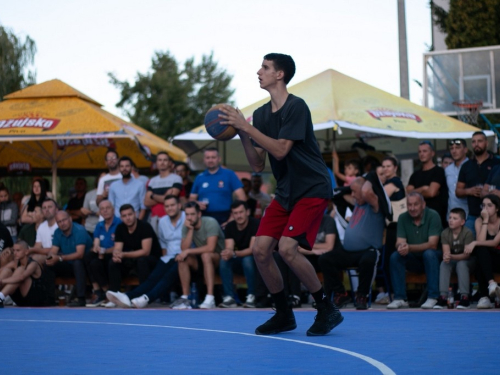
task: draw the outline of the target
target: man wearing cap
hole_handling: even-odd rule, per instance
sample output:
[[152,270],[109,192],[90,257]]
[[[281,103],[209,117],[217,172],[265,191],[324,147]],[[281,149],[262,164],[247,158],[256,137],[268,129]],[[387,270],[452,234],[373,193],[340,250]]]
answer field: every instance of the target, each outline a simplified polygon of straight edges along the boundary
[[463,164],[459,174],[456,190],[456,196],[460,198],[466,198],[468,203],[468,214],[465,226],[466,226],[476,235],[474,224],[476,219],[480,215],[481,209],[481,195],[483,190],[483,186],[486,182],[493,168],[500,164],[500,160],[487,151],[488,142],[486,135],[481,131],[473,133],[472,140],[472,146],[474,157]]
[[448,190],[448,204],[447,217],[448,217],[451,209],[456,208],[462,208],[468,215],[468,206],[466,198],[458,198],[455,193],[457,183],[460,170],[463,164],[469,160],[466,155],[468,151],[466,141],[465,139],[453,139],[448,142],[450,152],[453,162],[445,168],[445,173]]
[[427,207],[433,209],[438,212],[443,226],[447,227],[446,213],[447,215],[448,189],[446,183],[446,177],[443,169],[435,164],[433,160],[435,153],[434,147],[431,142],[427,140],[420,142],[418,149],[418,156],[422,165],[420,170],[414,172],[410,178],[409,183],[406,189],[407,193],[414,192],[418,192],[424,197]]

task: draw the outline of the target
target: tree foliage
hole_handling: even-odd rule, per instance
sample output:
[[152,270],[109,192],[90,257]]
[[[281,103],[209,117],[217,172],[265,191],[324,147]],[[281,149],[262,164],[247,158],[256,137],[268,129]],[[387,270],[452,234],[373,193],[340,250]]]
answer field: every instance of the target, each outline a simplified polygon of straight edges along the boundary
[[447,36],[445,40],[446,46],[450,49],[496,45],[500,44],[500,0],[450,0],[449,8],[448,12],[431,1],[431,6],[434,22]]
[[121,90],[121,99],[116,105],[122,108],[131,121],[163,138],[167,139],[175,135],[189,130],[198,125],[202,124],[206,111],[215,104],[228,102],[234,91],[230,87],[232,77],[219,67],[213,58],[213,54],[202,57],[200,64],[195,64],[194,58],[187,59],[182,67],[171,54],[167,52],[156,52],[152,60],[152,66],[147,74],[138,73],[135,81],[132,85],[125,81],[121,81],[112,73],[108,73],[112,84]]
[[36,72],[32,66],[34,62],[34,58],[36,53],[36,46],[34,41],[28,36],[23,40],[17,36],[12,31],[0,26],[0,101],[8,94],[35,83],[36,77]]

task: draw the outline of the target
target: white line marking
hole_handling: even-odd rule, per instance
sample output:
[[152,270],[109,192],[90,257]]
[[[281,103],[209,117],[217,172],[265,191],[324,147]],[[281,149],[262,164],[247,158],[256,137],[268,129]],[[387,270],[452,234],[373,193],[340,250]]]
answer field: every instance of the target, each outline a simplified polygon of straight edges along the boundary
[[196,328],[174,326],[145,324],[129,323],[102,322],[80,321],[29,320],[11,319],[0,319],[0,321],[9,322],[26,322],[49,323],[89,324],[107,325],[126,326],[144,327],[155,328],[164,328],[206,332],[232,334],[236,335],[249,336],[258,338],[269,339],[291,342],[327,349],[349,355],[360,359],[375,367],[384,375],[395,375],[395,372],[391,370],[388,366],[370,357],[358,353],[335,347],[304,341],[274,336],[269,336],[257,335],[248,333],[219,330]]

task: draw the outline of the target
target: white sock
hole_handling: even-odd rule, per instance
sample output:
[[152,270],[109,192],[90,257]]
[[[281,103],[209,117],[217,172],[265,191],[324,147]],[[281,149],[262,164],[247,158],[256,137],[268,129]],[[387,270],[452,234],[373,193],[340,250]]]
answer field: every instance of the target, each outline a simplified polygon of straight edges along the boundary
[[207,294],[205,298],[206,303],[207,302],[211,302],[214,301],[214,297],[213,295],[209,295]]
[[6,297],[5,296],[1,291],[0,293],[0,300],[5,300]]
[[180,299],[181,298],[184,299],[188,299],[188,295],[181,295]]

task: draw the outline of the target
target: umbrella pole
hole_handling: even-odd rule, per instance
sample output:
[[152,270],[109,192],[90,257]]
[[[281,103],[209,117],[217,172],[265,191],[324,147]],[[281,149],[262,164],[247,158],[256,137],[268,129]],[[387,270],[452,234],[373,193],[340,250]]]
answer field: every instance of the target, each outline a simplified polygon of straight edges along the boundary
[[51,142],[53,146],[52,155],[52,191],[53,196],[57,201],[56,189],[57,191],[57,181],[56,183],[57,177],[57,159],[56,161],[57,153],[57,148],[56,141]]

